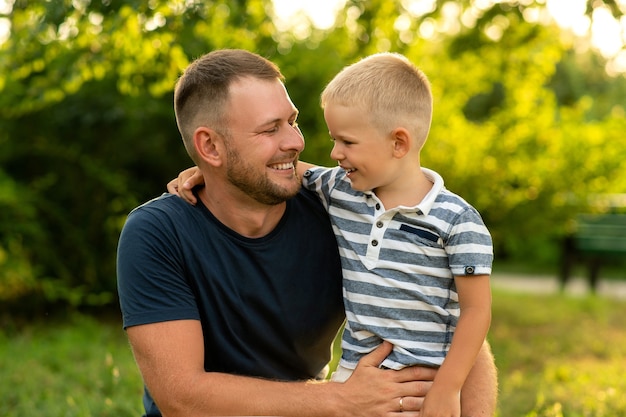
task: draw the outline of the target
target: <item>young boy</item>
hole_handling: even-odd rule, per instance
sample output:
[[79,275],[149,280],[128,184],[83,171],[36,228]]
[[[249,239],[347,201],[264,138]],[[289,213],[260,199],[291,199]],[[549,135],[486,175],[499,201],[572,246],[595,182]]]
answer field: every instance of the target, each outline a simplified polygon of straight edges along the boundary
[[325,119],[334,143],[330,156],[339,162],[339,167],[325,168],[299,162],[297,168],[305,187],[317,193],[328,211],[337,238],[343,270],[343,289],[347,320],[342,338],[342,358],[332,378],[337,381],[347,380],[359,359],[386,340],[395,345],[392,353],[381,365],[394,370],[413,365],[426,365],[440,368],[425,400],[420,416],[460,416],[460,391],[488,331],[491,317],[491,297],[489,279],[493,257],[491,237],[478,212],[463,199],[444,188],[443,179],[436,172],[420,167],[420,152],[428,136],[432,114],[432,97],[427,77],[403,56],[389,53],[373,55],[343,69],[322,92],[321,101]]

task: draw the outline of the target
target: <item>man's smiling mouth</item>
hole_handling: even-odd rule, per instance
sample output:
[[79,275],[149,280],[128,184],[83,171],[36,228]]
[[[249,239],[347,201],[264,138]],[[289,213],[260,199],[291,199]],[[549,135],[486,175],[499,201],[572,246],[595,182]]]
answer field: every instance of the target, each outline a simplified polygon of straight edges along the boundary
[[290,163],[283,163],[270,165],[269,167],[273,169],[280,170],[290,170],[294,169],[294,163],[292,162],[288,162]]

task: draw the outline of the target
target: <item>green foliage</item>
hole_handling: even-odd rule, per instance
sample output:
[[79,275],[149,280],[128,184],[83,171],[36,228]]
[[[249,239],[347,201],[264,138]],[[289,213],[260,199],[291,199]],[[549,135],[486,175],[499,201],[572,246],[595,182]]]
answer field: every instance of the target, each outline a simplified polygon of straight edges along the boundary
[[[603,114],[601,118],[589,118],[596,103],[582,97],[568,106],[560,105],[551,86],[558,75],[556,69],[560,62],[569,58],[560,44],[553,40],[559,35],[554,28],[529,25],[522,19],[521,8],[502,8],[495,6],[478,18],[475,27],[466,29],[446,43],[445,52],[435,50],[433,46],[412,45],[406,53],[430,76],[435,96],[434,118],[429,140],[423,152],[422,163],[442,173],[449,189],[459,193],[479,209],[493,234],[498,257],[532,259],[536,262],[553,263],[558,255],[558,240],[567,232],[574,214],[586,209],[588,195],[622,192],[626,190],[625,176],[619,166],[626,156],[626,149],[620,143],[620,131],[626,130],[626,119],[619,101],[614,100],[615,114]],[[496,25],[503,31],[497,42],[486,36],[488,28]],[[624,79],[614,80],[615,86],[625,86]]]
[[543,7],[542,2],[498,2],[480,7],[470,1],[436,2],[434,9],[415,14],[404,1],[350,0],[330,32],[304,26],[284,32],[275,28],[270,0],[191,2],[165,0],[47,1],[16,0],[10,13],[11,37],[0,48],[0,302],[39,307],[46,301],[76,306],[109,304],[115,302],[115,248],[126,214],[136,205],[165,191],[166,182],[191,163],[181,145],[172,110],[172,88],[181,70],[194,58],[216,48],[246,48],[274,60],[283,69],[292,98],[301,111],[299,121],[308,143],[302,159],[328,165],[331,146],[319,106],[319,92],[343,66],[371,53],[387,50],[405,53],[430,76],[435,97],[435,113],[431,132],[421,163],[442,173],[448,186],[478,208],[493,234],[498,256],[554,264],[558,255],[558,240],[570,229],[575,213],[585,209],[590,195],[626,192],[626,176],[621,168],[626,156],[622,138],[626,123],[622,99],[626,90],[626,77],[610,78],[601,70],[602,61],[590,53],[581,55],[560,42],[557,28],[527,22],[524,17],[529,10]]
[[37,287],[37,273],[30,258],[30,252],[25,248],[26,242],[38,241],[41,230],[36,227],[36,212],[32,204],[32,195],[28,191],[21,192],[17,183],[0,169],[0,225],[2,225],[2,233],[0,243],[0,270],[2,274],[0,289],[0,302],[19,298]]

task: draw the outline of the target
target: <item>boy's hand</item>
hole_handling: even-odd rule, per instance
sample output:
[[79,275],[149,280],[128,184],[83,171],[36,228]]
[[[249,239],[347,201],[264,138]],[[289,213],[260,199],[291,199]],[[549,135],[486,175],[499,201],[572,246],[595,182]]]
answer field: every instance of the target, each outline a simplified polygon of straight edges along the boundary
[[460,392],[456,392],[448,390],[442,389],[435,383],[427,394],[424,402],[421,417],[458,417],[461,415]]
[[179,173],[178,177],[170,181],[167,185],[167,189],[169,193],[176,195],[193,205],[197,204],[197,197],[193,194],[192,189],[197,186],[204,186],[204,179],[200,170],[196,165]]

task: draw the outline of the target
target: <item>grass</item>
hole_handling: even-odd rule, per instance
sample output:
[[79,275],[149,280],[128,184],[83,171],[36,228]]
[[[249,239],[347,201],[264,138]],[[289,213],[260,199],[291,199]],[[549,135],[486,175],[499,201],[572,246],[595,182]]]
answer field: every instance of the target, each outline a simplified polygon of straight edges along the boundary
[[[594,297],[575,298],[559,295],[537,295],[517,294],[494,290],[493,322],[489,337],[499,369],[500,385],[499,417],[626,417],[626,333],[626,303]],[[72,315],[65,320],[44,320],[23,324],[3,325],[0,331],[0,415],[8,417],[46,417],[141,416],[141,380],[118,320],[98,320],[92,316]]]
[[499,369],[501,393],[499,416],[548,417],[626,417],[626,398],[622,395],[626,390],[626,328],[623,323],[626,312],[626,302],[595,297],[574,298],[558,295],[522,295],[499,291],[494,294],[493,322],[489,337]]
[[100,321],[92,317],[75,314],[63,321],[59,318],[42,320],[28,324],[3,325],[0,338],[0,417],[28,417],[32,416],[51,417],[109,417],[140,416],[142,409],[141,401],[142,383],[120,323],[109,319]]

